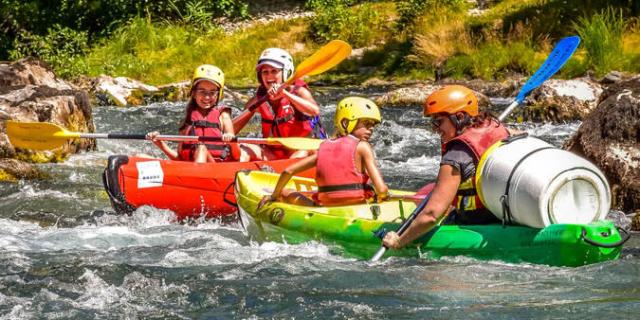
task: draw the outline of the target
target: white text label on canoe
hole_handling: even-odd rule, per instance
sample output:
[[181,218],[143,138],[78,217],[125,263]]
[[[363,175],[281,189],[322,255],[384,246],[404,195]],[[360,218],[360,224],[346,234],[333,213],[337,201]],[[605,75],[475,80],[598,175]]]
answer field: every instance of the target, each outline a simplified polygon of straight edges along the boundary
[[143,162],[137,162],[136,164],[138,172],[138,188],[140,189],[144,188],[161,187],[163,182],[164,175],[159,161],[145,161]]

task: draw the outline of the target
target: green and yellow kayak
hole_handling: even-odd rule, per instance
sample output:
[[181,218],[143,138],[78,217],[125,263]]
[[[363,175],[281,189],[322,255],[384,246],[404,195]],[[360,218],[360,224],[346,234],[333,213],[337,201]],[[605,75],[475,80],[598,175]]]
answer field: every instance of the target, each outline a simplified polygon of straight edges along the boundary
[[[618,229],[609,220],[589,224],[557,224],[540,229],[521,226],[485,225],[439,225],[412,245],[400,250],[389,250],[387,255],[417,256],[432,258],[447,256],[467,256],[479,259],[513,262],[525,262],[558,266],[578,266],[616,259],[620,256],[622,245],[628,238],[628,233]],[[330,244],[338,244],[339,251],[349,256],[368,259],[379,249],[381,240],[373,234],[380,229],[395,230],[417,206],[413,201],[394,200],[376,204],[368,204],[334,207],[306,207],[277,202],[268,204],[257,211],[257,205],[264,195],[270,194],[278,178],[278,174],[255,171],[237,173],[235,187],[236,197],[243,224],[252,235],[268,241],[285,241],[292,244],[315,240]],[[287,188],[303,191],[316,190],[314,179],[295,177],[288,183]],[[413,195],[411,192],[393,190],[394,195]]]

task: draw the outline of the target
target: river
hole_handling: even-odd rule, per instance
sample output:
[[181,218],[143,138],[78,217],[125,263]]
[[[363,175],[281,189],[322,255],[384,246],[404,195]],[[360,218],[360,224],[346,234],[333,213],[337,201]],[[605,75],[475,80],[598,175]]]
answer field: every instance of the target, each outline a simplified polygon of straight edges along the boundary
[[[314,242],[297,245],[252,242],[238,224],[224,225],[211,221],[186,225],[172,223],[172,212],[146,207],[140,208],[131,216],[119,216],[114,214],[102,185],[101,174],[109,155],[145,153],[162,156],[156,147],[144,141],[99,140],[97,151],[74,155],[62,163],[40,165],[50,179],[0,184],[0,312],[0,319],[271,319],[275,318],[326,319],[423,319],[427,318],[502,319],[552,318],[557,319],[636,318],[640,311],[640,239],[636,233],[625,246],[620,260],[574,268],[566,268],[476,260],[464,257],[424,260],[417,258],[388,258],[378,265],[334,255],[330,245]],[[434,179],[439,161],[439,138],[430,129],[417,107],[383,109],[383,123],[376,128],[372,141],[386,181],[394,188],[413,190]],[[97,132],[146,132],[154,130],[173,135],[183,114],[183,103],[156,103],[138,108],[97,107],[93,110]],[[522,123],[515,127],[558,146],[578,129],[579,123],[552,124]],[[321,90],[316,95],[322,106],[323,122],[330,131],[337,97],[362,92],[345,90]]]

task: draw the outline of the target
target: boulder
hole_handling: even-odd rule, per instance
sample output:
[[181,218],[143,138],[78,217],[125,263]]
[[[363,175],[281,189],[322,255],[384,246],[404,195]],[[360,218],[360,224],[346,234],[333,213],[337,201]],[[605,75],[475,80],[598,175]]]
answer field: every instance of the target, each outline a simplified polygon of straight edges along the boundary
[[42,173],[37,170],[34,165],[21,161],[14,159],[0,158],[0,181],[15,181],[21,179],[34,179],[42,177]]
[[598,99],[603,90],[601,85],[587,78],[579,78],[581,79],[563,80],[557,80],[553,79],[545,81],[541,86],[533,91],[525,100],[526,108],[522,108],[522,115],[524,120],[529,121],[547,121],[558,122],[580,120],[584,119],[597,105]]
[[374,102],[381,107],[390,106],[401,106],[420,105],[425,101],[426,97],[438,88],[440,86],[420,83],[412,86],[394,89],[374,99]]
[[613,200],[612,206],[626,212],[640,211],[640,76],[614,84],[604,90],[594,111],[586,117],[576,133],[565,143],[564,148],[581,155],[593,162],[604,172],[612,188]]
[[[446,84],[438,85],[420,83],[412,86],[395,89],[375,98],[374,102],[381,107],[390,106],[388,107],[403,106],[411,106],[422,105],[428,96],[433,92]],[[489,98],[482,93],[475,91],[477,97],[478,97],[480,109],[485,110],[490,103]],[[461,83],[462,86],[467,84]]]
[[0,88],[11,87],[19,87],[28,85],[39,86],[45,86],[60,90],[71,90],[72,86],[63,80],[58,78],[51,70],[51,68],[44,62],[32,57],[28,57],[12,63],[0,63]]
[[2,76],[2,84],[0,88],[0,158],[13,158],[35,162],[47,162],[59,160],[71,153],[95,148],[95,141],[83,139],[71,141],[55,151],[37,151],[17,149],[10,144],[6,132],[5,120],[11,120],[27,122],[51,122],[67,128],[72,131],[91,132],[95,131],[92,116],[92,112],[86,91],[76,89],[53,74],[44,63],[34,59],[23,59],[16,62],[0,64],[0,72]]
[[93,89],[96,94],[105,94],[110,103],[121,107],[129,105],[140,105],[144,103],[143,94],[151,92],[157,92],[158,88],[154,86],[148,85],[136,80],[124,77],[118,77],[114,78],[105,75],[101,75],[95,79]]

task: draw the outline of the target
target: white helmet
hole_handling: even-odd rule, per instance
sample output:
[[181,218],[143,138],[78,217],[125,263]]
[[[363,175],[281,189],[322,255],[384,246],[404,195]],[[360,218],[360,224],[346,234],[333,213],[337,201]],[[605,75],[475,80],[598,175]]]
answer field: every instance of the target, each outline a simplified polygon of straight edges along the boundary
[[283,82],[290,78],[294,72],[294,67],[293,60],[290,54],[286,51],[282,49],[278,48],[266,48],[261,54],[259,58],[256,66],[256,70],[258,73],[258,77],[259,81],[261,78],[259,73],[262,66],[266,64],[270,65],[276,68],[279,68],[283,70]]

